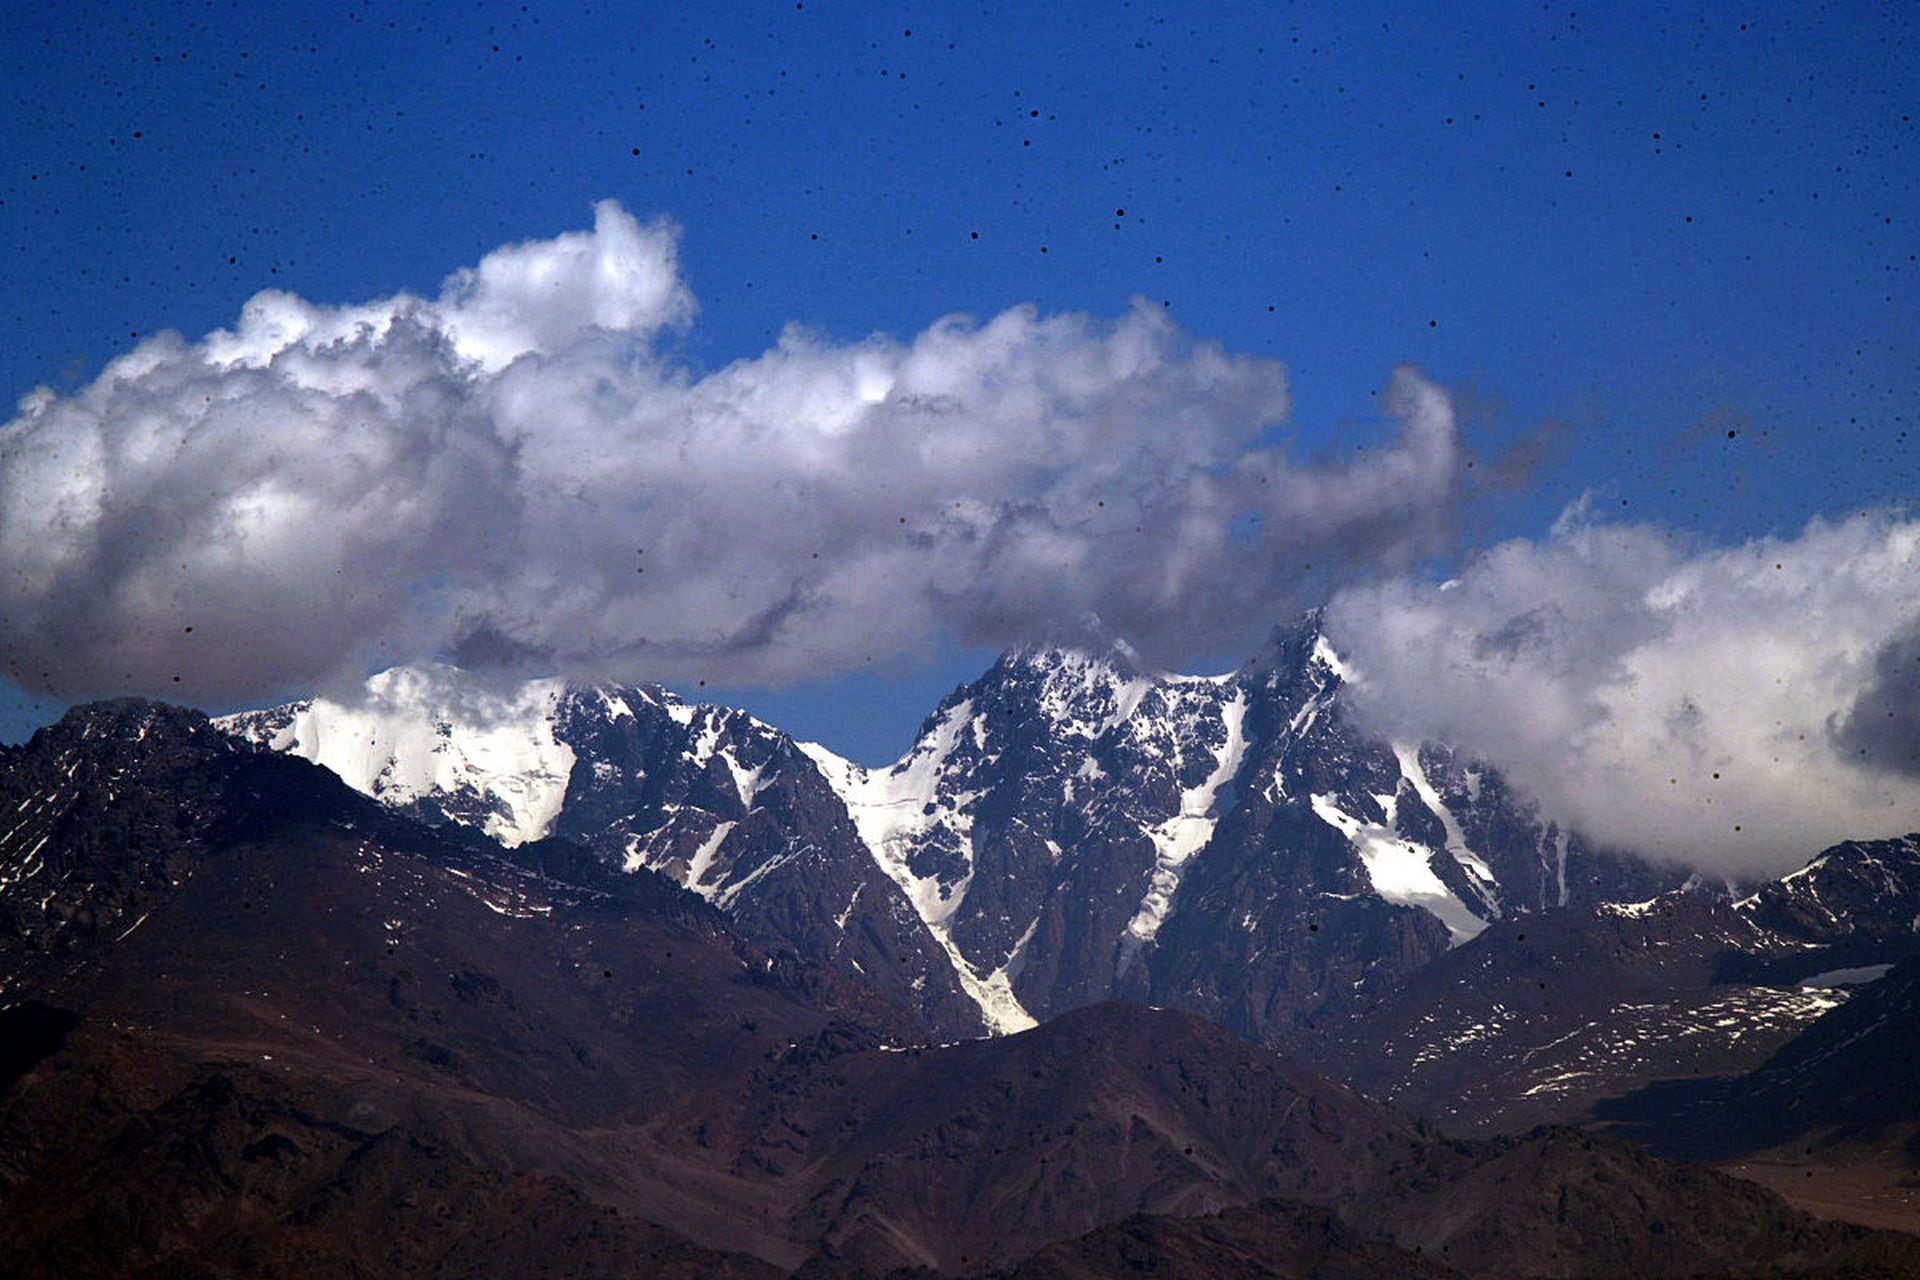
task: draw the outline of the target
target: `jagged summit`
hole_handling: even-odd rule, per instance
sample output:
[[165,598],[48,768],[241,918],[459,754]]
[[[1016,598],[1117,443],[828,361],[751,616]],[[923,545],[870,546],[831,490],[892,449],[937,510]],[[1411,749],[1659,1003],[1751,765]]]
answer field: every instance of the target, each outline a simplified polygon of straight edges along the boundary
[[[439,865],[432,891],[383,916],[406,934],[454,903],[474,919],[525,920],[560,907],[554,884],[574,884],[581,904],[667,894],[685,917],[820,964],[917,1017],[917,1036],[948,1041],[1013,1031],[1119,997],[1199,1013],[1250,1037],[1303,1048],[1349,1080],[1452,1124],[1571,1119],[1589,1099],[1666,1070],[1742,1071],[1914,949],[1920,839],[1842,844],[1738,902],[1619,871],[1508,795],[1498,776],[1438,746],[1371,742],[1345,719],[1338,659],[1314,632],[1294,633],[1296,661],[1214,677],[1128,675],[1086,654],[1034,652],[997,664],[955,694],[900,763],[863,770],[734,710],[691,704],[649,687],[491,686],[449,668],[386,673],[344,718],[325,698],[229,719],[227,729],[288,754],[343,752],[388,808],[384,810],[307,761],[244,745],[193,713],[139,702],[84,708],[5,758],[12,823],[0,833],[0,913],[37,958],[11,977],[33,983],[106,946],[171,937],[152,913],[217,867],[267,893],[266,863],[202,860],[223,847],[273,848],[310,841],[354,860],[363,845]],[[508,857],[476,833],[434,836],[389,809],[444,825],[515,821],[543,752],[566,754],[545,836]],[[257,822],[239,833],[221,815],[245,811]]]
[[1343,666],[1310,610],[1237,669],[1212,677],[1150,671],[1116,638],[1099,653],[1044,645],[1013,650],[942,700],[900,761],[868,769],[727,708],[688,703],[656,686],[578,686],[551,679],[501,687],[447,667],[402,668],[374,677],[357,703],[319,699],[227,718],[221,725],[250,741],[322,762],[358,789],[415,816],[476,826],[509,843],[560,835],[587,845],[613,866],[657,869],[728,912],[762,942],[851,967],[949,1024],[1009,1032],[1066,1009],[1117,996],[1199,1007],[1256,1036],[1344,1005],[1467,938],[1501,915],[1584,897],[1644,896],[1650,885],[1593,860],[1579,843],[1510,794],[1497,776],[1438,747],[1370,742],[1342,713]]
[[1081,616],[1077,627],[1044,641],[1016,645],[1003,652],[996,664],[1043,666],[1064,656],[1071,656],[1106,663],[1128,676],[1138,675],[1150,669],[1134,646],[1122,635],[1108,626],[1097,613],[1089,611]]
[[516,844],[546,836],[559,809],[572,763],[571,752],[551,738],[551,716],[566,689],[560,681],[542,680],[503,689],[446,665],[393,668],[369,678],[361,698],[353,703],[319,698],[222,719],[223,727],[257,744],[306,757],[329,768],[356,789],[397,808],[421,808],[480,828],[505,843]]
[[221,726],[255,743],[305,756],[333,769],[355,788],[417,818],[475,826],[511,845],[555,835],[588,847],[610,866],[658,871],[717,905],[757,942],[853,970],[951,1035],[980,1031],[978,1009],[960,993],[950,962],[865,852],[843,806],[819,771],[791,739],[742,711],[684,701],[658,685],[577,686],[550,679],[503,688],[446,667],[412,667],[375,675],[356,704],[320,699],[224,718]]
[[122,697],[77,704],[67,709],[58,721],[36,732],[35,738],[45,735],[48,741],[75,742],[91,740],[138,743],[151,739],[156,744],[207,737],[218,741],[222,736],[205,714],[197,710],[142,697]]

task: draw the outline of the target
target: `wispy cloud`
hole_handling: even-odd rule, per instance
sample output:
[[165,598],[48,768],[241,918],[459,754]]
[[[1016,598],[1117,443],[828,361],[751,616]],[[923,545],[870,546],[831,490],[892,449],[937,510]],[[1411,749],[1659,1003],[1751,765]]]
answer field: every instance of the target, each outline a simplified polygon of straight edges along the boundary
[[1328,610],[1328,629],[1360,674],[1354,703],[1364,722],[1392,735],[1448,741],[1497,765],[1558,815],[1593,837],[1725,874],[1781,873],[1833,840],[1920,829],[1914,727],[1920,724],[1920,523],[1886,511],[1809,525],[1798,535],[1717,548],[1690,546],[1651,526],[1595,523],[1576,507],[1545,540],[1508,542],[1479,555],[1443,585],[1400,579],[1340,593]]
[[944,632],[986,644],[1073,639],[1089,613],[1167,663],[1237,643],[1284,607],[1304,565],[1404,564],[1440,545],[1460,490],[1457,435],[1448,397],[1407,370],[1392,381],[1393,438],[1344,462],[1295,456],[1276,430],[1289,410],[1283,366],[1188,339],[1158,309],[1142,304],[1112,322],[1018,308],[983,322],[943,318],[915,337],[841,344],[792,328],[766,353],[702,376],[663,356],[661,338],[695,321],[670,223],[641,223],[610,201],[596,207],[593,229],[503,248],[449,278],[440,294],[334,308],[278,292],[253,298],[234,327],[192,343],[170,334],[144,342],[71,397],[37,390],[0,432],[0,637],[10,674],[35,689],[71,694],[145,688],[212,700],[247,698],[381,663],[427,657],[579,675],[772,681],[823,676],[927,648]]

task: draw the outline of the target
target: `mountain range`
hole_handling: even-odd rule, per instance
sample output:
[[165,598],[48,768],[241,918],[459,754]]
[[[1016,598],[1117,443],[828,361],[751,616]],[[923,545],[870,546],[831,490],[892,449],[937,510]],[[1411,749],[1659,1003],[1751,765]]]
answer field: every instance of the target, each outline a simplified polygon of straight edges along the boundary
[[688,704],[660,687],[486,686],[451,668],[400,668],[375,677],[355,704],[318,699],[226,718],[221,725],[246,740],[323,763],[360,791],[428,822],[462,822],[510,843],[549,835],[582,843],[613,865],[656,869],[723,908],[753,937],[821,962],[846,964],[949,1031],[1011,1031],[1102,998],[1125,997],[1190,1008],[1256,1039],[1351,1006],[1506,916],[1574,903],[1644,897],[1685,879],[1617,851],[1596,849],[1516,797],[1494,770],[1458,760],[1445,747],[1370,741],[1344,715],[1341,665],[1311,614],[1239,670],[1218,678],[1144,672],[1123,643],[1098,658],[1065,650],[1016,651],[939,703],[898,763],[869,770],[731,709]]
[[[1645,1151],[1733,1166],[1815,1144],[1839,1154],[1781,1190],[1820,1209],[1848,1152],[1879,1152],[1889,1188],[1920,1169],[1920,1101],[1887,1079],[1912,1053],[1920,839],[1844,843],[1781,880],[1731,890],[1591,844],[1443,745],[1371,741],[1345,714],[1342,664],[1310,616],[1226,677],[1153,674],[1129,652],[1016,651],[941,702],[895,766],[866,769],[733,710],[690,704],[655,686],[490,685],[444,667],[378,675],[358,702],[310,701],[221,719],[141,701],[84,706],[0,758],[0,1216],[17,1275],[567,1275],[998,1274],[1333,1275],[1920,1274],[1912,1238],[1810,1218],[1752,1182]],[[1878,1226],[1920,1225],[1886,1202]]]

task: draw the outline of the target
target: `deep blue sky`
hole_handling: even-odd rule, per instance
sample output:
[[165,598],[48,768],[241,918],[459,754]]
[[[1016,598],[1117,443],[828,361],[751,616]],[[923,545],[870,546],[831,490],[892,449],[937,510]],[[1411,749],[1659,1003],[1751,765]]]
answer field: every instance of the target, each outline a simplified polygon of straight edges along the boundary
[[[703,309],[681,356],[698,369],[760,351],[792,319],[848,340],[879,330],[907,336],[951,311],[985,315],[1020,302],[1114,316],[1144,294],[1196,336],[1289,363],[1301,443],[1334,449],[1365,438],[1374,392],[1405,361],[1466,397],[1487,446],[1533,437],[1552,445],[1534,483],[1478,513],[1472,540],[1539,532],[1575,497],[1724,541],[1908,496],[1917,478],[1910,432],[1920,382],[1916,12],[1902,5],[1517,6],[1437,16],[1432,6],[1017,6],[853,6],[791,1],[698,15],[690,7],[314,6],[293,17],[254,5],[9,5],[0,21],[8,126],[0,135],[1,394],[81,386],[138,334],[228,326],[252,293],[273,286],[329,303],[421,291],[500,244],[586,226],[597,198],[680,221],[687,275]],[[785,726],[867,760],[893,757],[939,693],[987,659],[960,651],[928,669],[789,692],[720,691]],[[15,740],[57,708],[0,689],[0,739]]]

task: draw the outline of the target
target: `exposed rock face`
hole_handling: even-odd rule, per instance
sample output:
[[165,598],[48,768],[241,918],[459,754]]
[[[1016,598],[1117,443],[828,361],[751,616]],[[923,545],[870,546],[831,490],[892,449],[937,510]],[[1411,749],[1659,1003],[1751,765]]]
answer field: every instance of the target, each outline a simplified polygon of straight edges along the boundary
[[506,847],[458,825],[432,829],[356,794],[305,760],[245,749],[189,712],[126,703],[78,711],[25,747],[0,752],[0,790],[20,819],[0,847],[0,973],[9,984],[0,1075],[0,1230],[14,1275],[390,1276],[657,1275],[878,1275],[908,1265],[956,1275],[1017,1266],[1049,1244],[1132,1219],[1289,1202],[1220,1221],[1215,1235],[1164,1227],[1188,1259],[1244,1257],[1247,1240],[1291,1233],[1298,1255],[1333,1263],[1414,1253],[1466,1274],[1658,1274],[1717,1266],[1862,1266],[1913,1257],[1910,1240],[1817,1226],[1756,1188],[1563,1130],[1495,1143],[1453,1143],[1307,1068],[1187,1014],[1102,1002],[1025,1033],[932,1048],[910,1013],[845,974],[757,948],[717,906],[643,866],[629,872],[554,836]]
[[1585,1118],[1594,1104],[1663,1078],[1723,1076],[1754,1070],[1803,1030],[1850,1017],[1837,1008],[1885,966],[1920,952],[1920,838],[1842,843],[1737,902],[1676,890],[1643,902],[1548,912],[1503,921],[1352,1012],[1288,1034],[1282,1043],[1362,1089],[1457,1129],[1520,1128],[1542,1121]]
[[954,1037],[981,1033],[979,1008],[963,994],[948,954],[932,940],[898,887],[872,862],[836,793],[791,739],[741,712],[686,704],[660,688],[572,688],[546,681],[493,695],[450,668],[391,672],[376,678],[362,707],[312,702],[227,718],[222,725],[242,738],[325,763],[358,789],[412,816],[473,826],[513,843],[552,835],[591,849],[613,868],[657,870],[719,907],[760,943],[858,973],[878,991],[919,1010],[929,1027]]
[[614,865],[657,869],[720,906],[758,941],[857,972],[947,1034],[1018,1030],[1061,1011],[1117,996],[1191,1008],[1261,1038],[1365,1000],[1500,918],[1556,905],[1654,892],[1679,878],[1585,846],[1511,795],[1499,777],[1438,747],[1372,742],[1352,730],[1341,709],[1342,667],[1310,616],[1243,669],[1215,678],[1145,672],[1122,643],[1100,656],[1054,650],[1015,651],[943,701],[899,763],[870,770],[788,737],[740,712],[685,703],[657,687],[574,689],[550,681],[492,691],[450,669],[398,670],[374,679],[361,706],[311,702],[228,718],[231,732],[326,764],[360,790],[415,816],[474,825],[511,842],[554,833],[589,846]]
[[941,703],[908,756],[890,769],[869,771],[820,755],[822,765],[840,789],[874,856],[906,887],[931,928],[948,942],[1004,1011],[1000,1021],[1012,1027],[1119,993],[1145,997],[1152,988],[1143,957],[1173,907],[1185,868],[1210,838],[1219,813],[1231,805],[1245,749],[1245,697],[1232,680],[1156,677],[1136,673],[1124,651],[1102,660],[1056,651],[1014,653]]
[[1841,1158],[1864,1149],[1900,1150],[1908,1170],[1920,1170],[1920,956],[1889,966],[1863,966],[1849,975],[1861,981],[1852,998],[1808,1026],[1744,1076],[1660,1083],[1630,1097],[1602,1104],[1600,1114],[1661,1150],[1701,1158],[1723,1158],[1763,1151],[1815,1135],[1821,1148],[1837,1148]]
[[[317,790],[338,791],[336,780],[296,760],[254,759],[197,712],[134,699],[80,707],[21,747],[0,750],[0,935],[10,955],[0,971],[0,1000],[69,969],[138,926],[154,906],[191,880],[207,850],[248,830],[264,830],[305,811]],[[375,806],[360,804],[378,823],[393,821]]]
[[1800,869],[1765,884],[1735,905],[1741,917],[1759,935],[1754,950],[1768,961],[1764,969],[1771,976],[1797,981],[1817,970],[1894,961],[1920,949],[1920,834],[1895,839],[1845,842],[1822,852]]
[[1342,667],[1311,616],[1240,670],[1214,679],[1141,672],[1123,645],[1100,657],[1052,650],[1015,652],[941,703],[907,756],[887,770],[864,770],[815,751],[875,854],[1016,1023],[1112,996],[1195,1009],[1247,1035],[1266,1038],[1382,989],[1505,915],[1667,886],[1680,877],[1586,848],[1517,800],[1492,770],[1464,765],[1443,748],[1374,742],[1353,730],[1341,708]]
[[[0,1085],[0,1210],[12,1274],[518,1274],[504,1261],[578,1238],[586,1274],[622,1274],[633,1256],[656,1258],[662,1275],[770,1275],[764,1261],[719,1256],[757,1243],[748,1217],[706,1218],[663,1156],[620,1162],[653,1126],[676,1133],[745,1091],[769,1057],[848,1018],[895,1042],[914,1043],[915,1021],[835,973],[768,956],[735,936],[721,913],[653,873],[610,874],[596,858],[553,841],[507,849],[457,828],[436,833],[359,796],[306,760],[248,751],[193,712],[130,702],[77,710],[24,747],[0,751],[0,792],[20,821],[0,848],[0,968],[9,1056]],[[599,1153],[579,1133],[627,1134]]]

